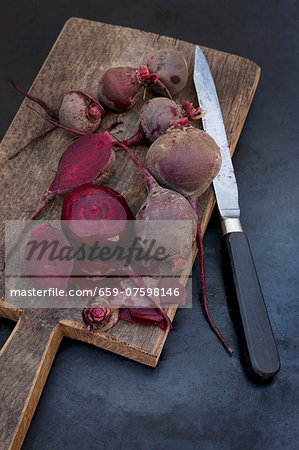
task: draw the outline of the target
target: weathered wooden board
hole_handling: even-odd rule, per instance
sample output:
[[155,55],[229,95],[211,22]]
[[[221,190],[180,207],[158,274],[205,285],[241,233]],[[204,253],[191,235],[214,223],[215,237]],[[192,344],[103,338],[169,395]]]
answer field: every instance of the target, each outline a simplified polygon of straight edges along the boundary
[[[0,315],[19,321],[0,354],[1,374],[0,448],[19,448],[26,433],[57,349],[63,336],[85,341],[151,366],[156,366],[160,355],[158,347],[164,333],[159,329],[120,321],[117,326],[105,333],[94,332],[89,337],[84,333],[81,321],[80,311],[70,310],[19,311],[0,300]],[[137,30],[73,18],[68,20],[29,91],[54,107],[59,105],[63,93],[71,89],[80,88],[95,95],[100,74],[110,66],[129,65],[137,67],[143,64],[154,50],[162,48],[176,48],[184,54],[189,66],[189,79],[186,87],[178,99],[185,98],[197,104],[192,78],[194,53],[194,44]],[[1,193],[0,254],[1,266],[4,258],[4,219],[26,219],[35,208],[51,182],[59,157],[73,138],[59,129],[33,145],[12,161],[7,160],[14,151],[47,126],[42,119],[25,107],[29,102],[25,99],[0,145],[0,187]],[[260,71],[259,67],[247,59],[210,49],[203,48],[215,80],[231,150],[233,154],[258,82]],[[145,187],[133,164],[126,154],[118,152],[113,172],[106,184],[122,193],[132,210],[136,212],[146,196]],[[108,113],[101,126],[102,131],[116,121],[122,122],[112,133],[119,138],[129,137],[136,129],[142,99],[135,109],[125,114]],[[198,201],[198,213],[204,233],[215,202],[212,186]],[[38,217],[59,219],[63,197],[59,196]],[[145,156],[146,147],[140,145],[135,151],[142,160]],[[4,277],[2,273],[1,286],[3,296]],[[176,310],[171,310],[170,317],[174,316]]]

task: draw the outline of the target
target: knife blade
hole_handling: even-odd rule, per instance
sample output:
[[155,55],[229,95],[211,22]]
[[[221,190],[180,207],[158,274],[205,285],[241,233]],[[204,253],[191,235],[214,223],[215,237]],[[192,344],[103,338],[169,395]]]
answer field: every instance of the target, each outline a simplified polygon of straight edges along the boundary
[[272,377],[280,370],[280,362],[278,353],[267,311],[247,237],[242,228],[240,221],[240,212],[237,183],[231,157],[217,92],[209,66],[203,53],[198,45],[195,49],[194,82],[200,106],[206,113],[202,120],[204,130],[210,134],[220,148],[222,159],[221,169],[213,182],[221,223],[222,231],[227,248],[231,267],[242,327],[242,334],[245,338],[247,358],[249,364],[247,368],[250,374],[260,379],[267,379]]

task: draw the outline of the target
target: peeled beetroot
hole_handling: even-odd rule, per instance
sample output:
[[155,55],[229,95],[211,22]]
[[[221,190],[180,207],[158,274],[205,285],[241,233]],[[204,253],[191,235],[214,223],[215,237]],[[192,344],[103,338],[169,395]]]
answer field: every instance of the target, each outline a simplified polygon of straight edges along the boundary
[[150,147],[146,156],[146,165],[151,174],[163,185],[180,193],[188,198],[198,198],[207,188],[213,180],[219,171],[221,166],[221,154],[217,145],[210,135],[204,131],[190,126],[180,129],[169,130],[155,141]]
[[130,138],[122,142],[128,146],[134,145],[143,142],[153,142],[171,126],[177,125],[182,126],[192,121],[197,120],[202,117],[201,108],[195,109],[192,104],[185,100],[183,100],[179,103],[164,97],[157,97],[147,101],[140,110],[140,122],[138,131]]
[[62,227],[66,234],[79,243],[93,244],[97,241],[108,244],[110,240],[121,242],[127,237],[130,227],[128,221],[133,220],[134,216],[122,195],[116,191],[108,187],[99,185],[86,184],[68,193],[65,197],[63,202],[61,218],[62,222]]
[[[156,76],[168,90],[172,96],[177,94],[183,90],[186,84],[188,77],[188,65],[183,55],[178,51],[171,49],[163,49],[154,53],[149,59],[146,64],[152,77],[151,79],[154,81],[153,76]],[[162,89],[157,83],[152,83],[151,88],[153,91],[161,95],[165,95],[165,89]]]
[[65,258],[51,258],[51,253],[53,249],[52,245],[49,245],[47,249],[42,253],[41,258],[39,249],[33,251],[33,247],[29,242],[36,241],[37,245],[45,241],[49,244],[53,242],[58,244],[55,253],[59,254],[59,251],[66,247],[70,246],[69,242],[63,233],[59,230],[49,225],[43,224],[34,228],[31,232],[30,239],[25,247],[24,258],[24,265],[26,274],[38,288],[45,289],[54,288],[64,290],[65,294],[64,296],[59,296],[58,299],[67,300],[67,289],[69,278],[73,268],[73,260]]

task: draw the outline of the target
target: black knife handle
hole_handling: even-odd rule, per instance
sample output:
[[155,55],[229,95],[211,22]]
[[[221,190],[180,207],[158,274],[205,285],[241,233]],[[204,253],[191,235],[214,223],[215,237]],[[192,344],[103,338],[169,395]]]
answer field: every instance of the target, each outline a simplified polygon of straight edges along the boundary
[[248,239],[243,231],[239,231],[229,233],[224,235],[228,251],[236,293],[242,325],[248,353],[250,368],[254,375],[260,379],[267,379],[272,377],[280,370],[280,362],[278,353],[271,326],[267,312],[263,296],[250,249]]

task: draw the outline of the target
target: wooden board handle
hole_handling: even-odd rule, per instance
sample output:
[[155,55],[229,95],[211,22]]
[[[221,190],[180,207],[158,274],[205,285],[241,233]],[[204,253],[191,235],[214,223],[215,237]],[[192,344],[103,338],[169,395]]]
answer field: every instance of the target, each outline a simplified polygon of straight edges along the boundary
[[5,397],[1,399],[0,416],[0,448],[5,450],[12,449],[19,449],[22,444],[41,394],[54,358],[62,338],[61,328],[57,320],[47,320],[45,316],[46,310],[42,313],[37,310],[23,312],[15,328],[0,353],[0,381],[1,391]]

